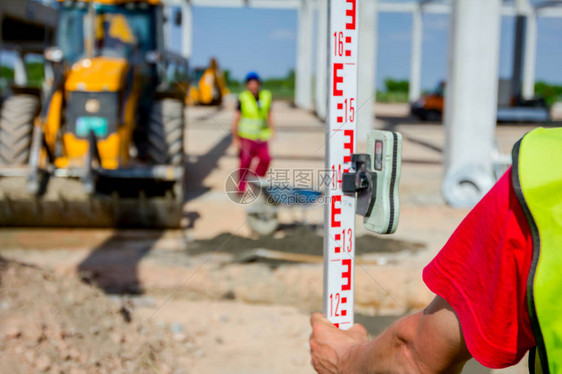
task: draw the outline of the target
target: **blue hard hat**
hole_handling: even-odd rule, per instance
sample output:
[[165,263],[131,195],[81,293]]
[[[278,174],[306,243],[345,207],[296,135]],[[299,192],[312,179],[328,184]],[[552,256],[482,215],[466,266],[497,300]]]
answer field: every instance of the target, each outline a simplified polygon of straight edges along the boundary
[[259,75],[255,72],[251,71],[253,72],[249,72],[246,76],[246,80],[245,78],[246,83],[250,81],[250,80],[254,80],[261,81]]

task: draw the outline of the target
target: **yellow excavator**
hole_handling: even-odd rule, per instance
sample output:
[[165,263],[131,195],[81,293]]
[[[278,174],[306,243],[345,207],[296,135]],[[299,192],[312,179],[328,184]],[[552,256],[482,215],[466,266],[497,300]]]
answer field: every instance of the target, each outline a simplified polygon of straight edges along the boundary
[[12,94],[3,101],[0,111],[0,226],[76,226],[99,227],[113,226],[178,227],[182,212],[184,167],[184,114],[187,86],[187,59],[163,50],[163,7],[158,0],[65,0],[58,3],[58,21],[55,46],[45,49],[45,89],[41,90],[15,84],[11,89]]
[[230,93],[223,72],[221,71],[215,58],[210,59],[209,67],[203,68],[195,68],[192,75],[187,102],[188,105],[221,105],[223,97]]

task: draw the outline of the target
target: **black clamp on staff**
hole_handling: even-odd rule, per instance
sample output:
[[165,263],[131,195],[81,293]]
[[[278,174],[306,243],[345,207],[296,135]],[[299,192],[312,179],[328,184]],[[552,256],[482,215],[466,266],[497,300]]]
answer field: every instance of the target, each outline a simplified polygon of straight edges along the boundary
[[372,210],[376,201],[377,172],[372,171],[371,162],[371,156],[368,154],[351,154],[351,168],[349,172],[344,172],[342,176],[342,192],[348,194],[357,194],[356,214],[367,217],[371,215]]

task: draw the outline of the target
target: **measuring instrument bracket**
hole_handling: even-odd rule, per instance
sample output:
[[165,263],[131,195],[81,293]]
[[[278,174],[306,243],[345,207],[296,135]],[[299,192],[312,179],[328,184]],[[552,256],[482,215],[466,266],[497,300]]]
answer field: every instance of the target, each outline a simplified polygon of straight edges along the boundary
[[350,172],[343,173],[342,180],[342,191],[347,194],[356,194],[357,199],[356,208],[356,214],[363,216],[370,216],[376,200],[377,173],[373,172],[371,166],[371,158],[369,154],[353,154],[351,157],[351,167]]

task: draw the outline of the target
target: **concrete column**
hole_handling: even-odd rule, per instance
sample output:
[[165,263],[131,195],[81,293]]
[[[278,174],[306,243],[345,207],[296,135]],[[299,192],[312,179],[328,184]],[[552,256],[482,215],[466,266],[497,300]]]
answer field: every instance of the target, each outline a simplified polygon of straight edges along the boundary
[[166,6],[161,9],[163,15],[161,33],[162,31],[162,41],[163,49],[167,51],[171,50],[171,42],[172,28],[174,12],[174,7]]
[[523,58],[525,51],[525,43],[526,35],[525,37],[526,25],[526,17],[522,15],[517,15],[515,18],[515,30],[513,50],[513,59],[511,83],[511,96],[521,96],[521,89],[523,69]]
[[369,130],[372,129],[374,122],[374,105],[376,90],[375,82],[376,62],[377,38],[377,23],[378,17],[377,6],[378,0],[362,0],[358,2],[359,23],[358,36],[358,46],[359,50],[358,55],[358,97],[357,124],[357,139],[360,141],[365,141]]
[[313,42],[312,38],[313,18],[312,4],[311,0],[303,0],[298,16],[297,60],[296,67],[295,98],[295,102],[298,107],[309,110],[313,110],[312,89],[312,52]]
[[536,58],[537,36],[537,17],[535,12],[531,11],[527,16],[526,27],[524,59],[522,93],[523,99],[532,99],[534,95],[535,75]]
[[327,81],[328,77],[327,73],[328,61],[328,0],[319,0],[317,6],[318,14],[318,18],[316,58],[316,78],[315,83],[316,87],[315,94],[315,109],[317,116],[323,120],[326,118],[327,110]]
[[[1,26],[0,28],[0,51],[4,50],[3,49],[3,42],[2,28]],[[1,6],[0,7],[0,20],[3,20],[4,18],[4,12]],[[1,23],[0,22],[0,27],[1,25]]]
[[421,5],[420,7],[419,3],[412,15],[412,36],[411,59],[410,73],[409,90],[409,102],[417,101],[420,97],[421,91],[421,77],[422,55],[423,25]]
[[498,83],[501,6],[501,0],[456,0],[452,4],[450,41],[445,119],[446,143],[444,157],[445,177],[443,183],[443,191],[445,199],[449,204],[459,207],[468,207],[474,205],[489,189],[494,184],[492,157],[496,119]]
[[14,82],[16,86],[26,86],[28,83],[28,76],[25,63],[25,58],[24,54],[20,51],[15,51],[14,56],[13,64],[14,72]]
[[181,31],[182,29],[181,47],[182,45],[181,52],[182,56],[186,58],[190,58],[192,53],[192,7],[189,1],[184,1],[181,6],[182,20]]

